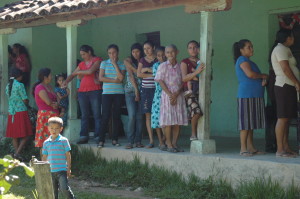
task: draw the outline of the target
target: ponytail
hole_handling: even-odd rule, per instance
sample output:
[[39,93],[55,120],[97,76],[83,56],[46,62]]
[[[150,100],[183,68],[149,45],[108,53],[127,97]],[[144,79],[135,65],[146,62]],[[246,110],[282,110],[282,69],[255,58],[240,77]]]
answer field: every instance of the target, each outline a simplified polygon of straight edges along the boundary
[[13,83],[15,79],[20,77],[23,76],[23,72],[19,69],[15,67],[11,68],[9,81],[8,86],[9,96],[10,98],[11,94]]
[[247,43],[251,41],[247,39],[243,39],[239,41],[234,43],[233,46],[233,54],[234,62],[235,64],[237,60],[241,55],[241,54],[240,50],[244,48],[246,44]]

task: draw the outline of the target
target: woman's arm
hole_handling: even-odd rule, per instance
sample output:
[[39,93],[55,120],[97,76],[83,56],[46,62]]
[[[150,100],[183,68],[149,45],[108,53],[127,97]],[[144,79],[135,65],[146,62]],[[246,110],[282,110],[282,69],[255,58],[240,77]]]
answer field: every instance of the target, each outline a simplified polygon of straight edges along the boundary
[[100,63],[102,61],[97,61],[93,63],[92,67],[88,68],[90,69],[85,70],[81,70],[77,71],[76,75],[88,75],[92,74],[99,69]]
[[279,62],[280,65],[284,73],[295,85],[297,91],[299,92],[300,90],[300,83],[293,73],[289,65],[289,64],[288,60],[283,60]]
[[58,105],[57,102],[55,102],[51,101],[51,100],[48,96],[47,92],[45,90],[41,90],[38,94],[41,99],[49,106],[50,106],[55,109],[57,109]]
[[123,81],[120,81],[117,77],[116,79],[105,77],[105,71],[104,69],[100,69],[99,77],[99,81],[103,82],[112,83],[120,83]]
[[251,68],[250,64],[248,62],[244,62],[240,64],[240,66],[245,74],[246,74],[247,77],[253,79],[265,79],[269,76],[265,74],[261,74],[253,71]]
[[66,79],[63,84],[65,86],[67,86],[68,83],[73,80],[73,78],[77,76],[77,72],[80,71],[79,65],[73,72],[73,73],[69,75]]
[[203,63],[193,72],[188,74],[187,69],[187,64],[183,62],[181,62],[180,68],[181,66],[182,80],[183,82],[187,82],[191,80],[192,80],[205,69],[205,65]]
[[116,60],[111,60],[114,68],[115,68],[117,74],[115,75],[117,75],[117,79],[121,80],[119,81],[122,82],[124,78],[125,70],[123,70],[121,71],[118,65]]
[[134,77],[133,71],[131,70],[132,69],[126,66],[127,72],[129,77],[129,81],[130,81],[135,90],[135,94],[136,98],[135,96],[135,101],[139,101],[140,99],[140,97],[137,83],[135,78]]
[[137,69],[133,66],[130,58],[126,58],[124,61],[124,64],[126,68],[130,69],[133,73],[137,74]]
[[137,73],[137,77],[142,78],[152,77],[154,75],[150,74],[146,74],[142,72],[143,65],[144,64],[140,63],[138,65]]

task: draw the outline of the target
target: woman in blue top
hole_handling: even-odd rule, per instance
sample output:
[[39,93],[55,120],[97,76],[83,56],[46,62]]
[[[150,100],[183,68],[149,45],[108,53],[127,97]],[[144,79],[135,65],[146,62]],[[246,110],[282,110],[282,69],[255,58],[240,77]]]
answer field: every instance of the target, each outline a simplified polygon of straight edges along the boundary
[[8,85],[6,87],[6,93],[8,97],[8,110],[9,114],[8,117],[6,133],[6,137],[11,137],[13,140],[13,145],[15,150],[14,155],[15,158],[22,160],[20,154],[27,141],[29,136],[33,135],[33,131],[28,114],[27,109],[28,99],[25,88],[23,83],[21,83],[23,77],[23,73],[20,69],[16,68],[12,68],[10,77]]
[[265,86],[268,76],[265,74],[261,74],[261,73],[257,65],[249,59],[253,54],[253,47],[251,41],[245,39],[235,42],[233,46],[233,50],[235,65],[236,72],[239,84],[238,87],[238,128],[240,132],[240,140],[241,144],[240,155],[245,156],[251,156],[257,154],[262,154],[263,152],[258,151],[253,144],[253,130],[256,129],[265,128],[264,98],[264,90],[263,86]]

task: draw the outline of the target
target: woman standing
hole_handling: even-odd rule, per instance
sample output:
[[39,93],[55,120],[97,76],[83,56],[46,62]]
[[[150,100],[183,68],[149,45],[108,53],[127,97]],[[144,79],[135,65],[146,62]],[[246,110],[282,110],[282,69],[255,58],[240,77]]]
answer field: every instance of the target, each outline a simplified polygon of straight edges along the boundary
[[275,43],[277,44],[273,50],[271,56],[271,60],[272,64],[276,77],[275,85],[274,89],[276,101],[277,117],[278,118],[275,129],[276,136],[277,142],[277,148],[276,157],[294,157],[297,153],[291,150],[288,143],[289,127],[289,121],[293,118],[297,118],[297,93],[296,91],[300,92],[299,71],[296,65],[296,61],[289,47],[293,45],[294,41],[294,37],[292,31],[286,29],[282,29],[277,32],[276,39]]
[[239,84],[238,87],[238,96],[237,94],[238,102],[238,128],[240,132],[240,140],[241,144],[240,155],[245,156],[251,156],[257,154],[262,154],[265,152],[261,152],[256,149],[253,144],[253,130],[256,129],[265,128],[264,94],[264,87],[266,83],[267,75],[261,73],[258,67],[254,62],[250,60],[250,57],[253,56],[253,46],[251,41],[244,39],[234,43],[233,47],[233,51],[235,64],[235,68]]
[[145,57],[141,58],[139,62],[137,73],[137,77],[142,78],[141,99],[142,110],[146,117],[146,126],[149,137],[149,144],[145,147],[148,148],[153,148],[154,146],[153,132],[151,126],[151,115],[152,103],[154,95],[155,89],[155,83],[152,69],[153,65],[157,62],[154,51],[155,50],[154,45],[151,41],[146,41],[143,46],[145,55]]
[[124,147],[127,149],[133,148],[133,144],[136,143],[136,147],[141,148],[145,146],[141,143],[142,139],[142,113],[140,99],[140,88],[141,82],[139,78],[137,78],[137,70],[138,62],[143,55],[143,49],[140,43],[136,43],[131,46],[131,57],[124,60],[124,62],[126,69],[126,80],[124,88],[125,92],[125,97],[128,114],[129,121],[128,122],[128,132],[127,136],[128,144]]
[[33,87],[33,93],[38,109],[37,122],[35,140],[35,146],[37,147],[41,147],[43,146],[43,142],[50,136],[50,134],[47,127],[48,125],[48,120],[50,117],[54,117],[59,115],[58,105],[57,101],[57,97],[53,89],[50,84],[52,79],[51,69],[47,68],[43,68],[39,70],[38,77],[38,81]]
[[12,68],[10,77],[9,82],[6,88],[6,93],[8,97],[8,103],[9,105],[8,110],[9,114],[8,117],[6,133],[6,137],[10,137],[13,138],[13,145],[15,150],[14,157],[18,159],[22,159],[20,155],[21,152],[29,137],[33,134],[31,125],[27,110],[28,98],[26,94],[25,88],[23,84],[21,83],[23,75],[22,71],[16,68]]
[[117,146],[121,146],[118,142],[118,133],[120,132],[121,120],[121,108],[124,91],[123,84],[122,84],[125,74],[125,67],[123,63],[119,61],[118,55],[119,53],[119,49],[117,45],[113,44],[108,46],[107,51],[109,58],[108,60],[102,62],[100,66],[100,70],[99,79],[103,84],[103,88],[102,103],[103,105],[102,122],[98,147],[100,148],[104,147],[105,139],[105,134],[108,129],[108,125],[111,113],[112,109],[113,116],[112,120],[113,122],[113,126],[112,145]]
[[[197,75],[201,73],[205,67],[204,67],[203,63],[198,69],[196,69],[197,65],[197,63],[199,60],[198,56],[200,51],[199,50],[200,44],[196,41],[193,40],[189,42],[188,41],[187,48],[189,55],[189,57],[181,61],[181,66],[182,80],[184,83],[185,90],[189,90],[187,88],[187,82],[188,82],[194,79]],[[188,116],[190,121],[191,119],[191,123],[192,133],[190,139],[191,141],[199,139],[197,137],[197,127],[199,118],[203,115],[199,103],[198,94],[198,90],[195,95],[194,93],[185,98],[188,110]]]
[[98,76],[99,66],[102,60],[100,57],[95,56],[93,48],[87,45],[82,45],[80,48],[80,54],[83,60],[71,75],[69,75],[64,83],[65,87],[74,77],[79,76],[81,79],[80,85],[78,91],[78,99],[81,112],[81,123],[80,138],[77,144],[83,144],[88,143],[89,137],[88,132],[88,128],[90,112],[90,108],[92,109],[94,120],[95,132],[94,136],[96,141],[99,141],[100,128],[101,122],[101,104],[102,88],[100,83],[98,80]]

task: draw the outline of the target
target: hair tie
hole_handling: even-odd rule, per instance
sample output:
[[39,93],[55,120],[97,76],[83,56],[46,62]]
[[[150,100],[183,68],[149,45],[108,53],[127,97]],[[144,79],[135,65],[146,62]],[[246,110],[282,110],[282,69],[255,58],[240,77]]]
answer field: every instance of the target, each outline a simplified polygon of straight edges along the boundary
[[11,80],[15,79],[15,77],[10,77],[10,81]]

